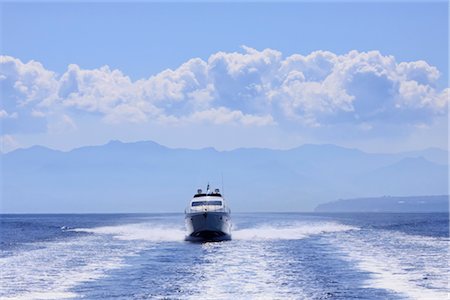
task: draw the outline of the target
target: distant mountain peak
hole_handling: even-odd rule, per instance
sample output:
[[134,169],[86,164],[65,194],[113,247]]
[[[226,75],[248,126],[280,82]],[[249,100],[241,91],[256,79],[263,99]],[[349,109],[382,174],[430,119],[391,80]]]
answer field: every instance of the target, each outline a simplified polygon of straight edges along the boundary
[[398,165],[406,165],[415,164],[419,163],[423,165],[424,164],[433,164],[433,163],[426,159],[424,156],[420,155],[421,156],[410,157],[406,157],[397,162]]
[[135,146],[150,146],[164,148],[169,148],[151,140],[138,141],[130,142],[125,142],[118,140],[110,140],[109,142],[103,145],[100,145],[100,147],[103,146],[107,146],[105,147],[112,146],[130,147]]
[[329,143],[321,144],[316,144],[306,143],[295,148],[293,149],[298,149],[302,148],[307,149],[307,148],[316,149],[326,149],[339,150],[354,151],[361,152],[361,150],[355,148],[351,148],[333,144]]
[[33,145],[33,146],[26,148],[20,148],[15,150],[8,153],[6,154],[13,153],[28,152],[28,153],[32,152],[36,153],[37,152],[61,152],[61,151],[53,149],[50,148],[45,146],[39,145]]
[[431,195],[429,196],[387,196],[362,198],[342,199],[325,203],[318,205],[315,209],[316,212],[448,212],[449,202],[449,195]]
[[111,140],[104,145],[112,145],[119,144],[123,144],[125,143],[119,140]]

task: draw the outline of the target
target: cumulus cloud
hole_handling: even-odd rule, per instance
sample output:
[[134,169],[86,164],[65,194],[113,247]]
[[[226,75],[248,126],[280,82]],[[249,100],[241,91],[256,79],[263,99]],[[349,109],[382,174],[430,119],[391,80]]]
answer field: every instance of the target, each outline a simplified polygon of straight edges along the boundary
[[16,58],[5,56],[0,57],[0,83],[2,87],[2,106],[0,110],[0,119],[23,123],[24,118],[31,120],[48,120],[56,114],[67,116],[56,123],[67,129],[77,128],[70,116],[82,113],[98,116],[103,123],[139,123],[152,122],[176,124],[199,123],[222,125],[235,124],[246,126],[269,126],[288,123],[312,128],[337,124],[351,124],[366,131],[370,130],[378,123],[427,124],[437,116],[447,114],[449,99],[449,89],[440,90],[436,88],[440,73],[438,69],[424,61],[399,62],[392,56],[384,55],[377,51],[363,52],[354,51],[341,55],[326,51],[317,51],[307,55],[295,54],[285,58],[278,50],[268,49],[260,51],[244,46],[241,52],[219,52],[211,55],[207,61],[195,57],[174,70],[168,69],[150,77],[133,81],[119,70],[112,70],[107,66],[87,71],[73,64],[61,75],[49,70],[38,62],[32,61],[25,63]]
[[55,92],[57,87],[58,81],[55,73],[46,69],[41,63],[34,61],[24,63],[18,59],[8,56],[0,56],[0,98],[1,102],[0,109],[0,117],[2,124],[2,132],[7,133],[25,132],[28,133],[41,131],[45,131],[46,123],[42,120],[36,120],[31,113],[44,102],[53,101],[56,97]]
[[[55,97],[55,88],[57,87],[58,81],[55,73],[44,68],[44,66],[40,63],[35,61],[31,61],[27,63],[23,63],[18,59],[8,56],[0,56],[0,81],[2,85],[2,106],[8,110],[8,108],[25,107],[28,105],[33,104],[40,103],[44,101],[52,101]],[[10,97],[4,97],[6,93]]]
[[142,90],[119,70],[111,70],[106,66],[93,70],[82,70],[76,65],[69,65],[68,70],[60,77],[58,93],[60,103],[67,108],[94,113],[99,113],[108,121],[115,122],[119,122],[127,119],[132,122],[146,121],[146,114],[152,112],[152,104],[141,97]]

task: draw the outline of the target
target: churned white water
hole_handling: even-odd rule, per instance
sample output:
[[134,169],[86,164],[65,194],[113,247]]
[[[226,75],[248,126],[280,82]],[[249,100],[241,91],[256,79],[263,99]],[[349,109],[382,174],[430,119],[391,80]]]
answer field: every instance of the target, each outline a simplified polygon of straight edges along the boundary
[[[374,217],[370,220],[358,215],[351,216],[300,214],[233,214],[232,241],[211,243],[192,243],[184,241],[183,214],[157,214],[152,215],[53,216],[28,220],[26,215],[10,219],[2,216],[3,236],[9,243],[2,243],[2,254],[0,258],[0,299],[95,299],[115,298],[126,299],[343,299],[353,298],[374,299],[446,299],[448,292],[448,250],[449,240],[444,227],[448,216],[421,216],[402,216],[401,220],[392,216]],[[423,222],[428,228],[410,227],[420,223],[417,219],[435,218],[433,222]],[[403,220],[415,217],[414,223]],[[24,232],[22,238],[16,232]]]

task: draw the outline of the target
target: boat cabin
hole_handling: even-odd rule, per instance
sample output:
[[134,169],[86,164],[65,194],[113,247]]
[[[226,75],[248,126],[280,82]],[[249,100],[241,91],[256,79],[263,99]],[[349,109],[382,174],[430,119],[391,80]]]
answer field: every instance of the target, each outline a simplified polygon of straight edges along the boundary
[[208,184],[207,192],[203,192],[202,189],[198,189],[196,193],[190,203],[190,209],[195,211],[208,209],[209,210],[215,210],[224,209],[225,205],[224,200],[221,194],[219,189],[215,189],[214,191],[210,191]]

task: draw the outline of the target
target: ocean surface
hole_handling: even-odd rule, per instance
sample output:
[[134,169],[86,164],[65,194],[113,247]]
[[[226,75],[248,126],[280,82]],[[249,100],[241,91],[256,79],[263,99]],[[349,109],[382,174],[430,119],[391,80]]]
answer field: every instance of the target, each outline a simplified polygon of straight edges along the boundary
[[449,217],[447,213],[423,214],[360,214],[268,213],[234,213],[232,241],[209,243],[192,243],[184,241],[184,216],[180,214],[114,214],[0,215],[0,299],[449,299]]

